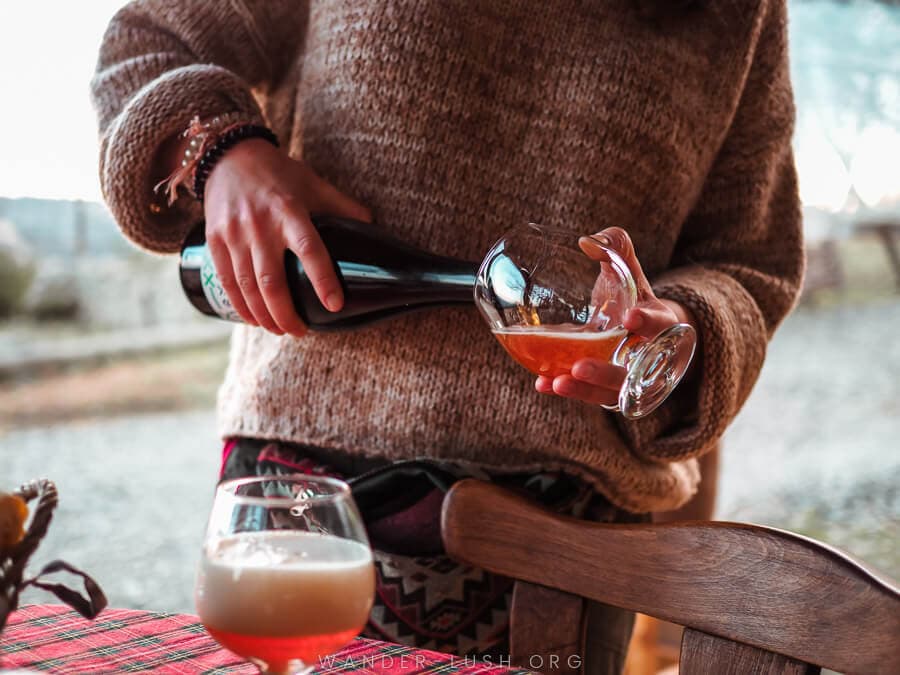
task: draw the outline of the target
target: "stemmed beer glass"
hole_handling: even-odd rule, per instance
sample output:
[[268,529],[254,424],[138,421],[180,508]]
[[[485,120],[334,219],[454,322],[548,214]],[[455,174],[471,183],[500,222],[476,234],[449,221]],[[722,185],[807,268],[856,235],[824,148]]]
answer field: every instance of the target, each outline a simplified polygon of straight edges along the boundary
[[363,523],[347,485],[339,480],[309,475],[293,475],[244,478],[223,482],[217,489],[204,543],[196,590],[196,605],[201,621],[214,639],[226,648],[256,664],[262,673],[294,675],[311,671],[321,657],[337,651],[358,635],[366,622],[372,606],[375,582],[373,560]]
[[619,394],[618,405],[611,408],[632,419],[647,415],[662,403],[682,378],[690,363],[696,344],[695,330],[688,324],[676,324],[649,341],[627,331],[623,325],[626,314],[638,301],[637,286],[629,267],[618,253],[593,237],[580,236],[566,230],[530,224],[511,229],[490,249],[478,270],[475,287],[476,304],[498,340],[515,360],[536,375],[552,377],[569,373],[575,361],[590,357],[625,367],[627,374]]

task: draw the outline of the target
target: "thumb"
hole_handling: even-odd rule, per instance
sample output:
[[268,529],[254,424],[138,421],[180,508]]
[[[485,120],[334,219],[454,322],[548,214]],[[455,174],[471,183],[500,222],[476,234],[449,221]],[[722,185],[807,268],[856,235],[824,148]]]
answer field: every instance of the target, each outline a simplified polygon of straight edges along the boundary
[[639,300],[655,297],[650,283],[645,274],[637,257],[633,243],[630,237],[624,229],[617,227],[610,227],[592,236],[596,241],[618,253],[626,264],[633,278],[637,288]]
[[672,316],[671,311],[664,307],[654,307],[642,306],[629,309],[624,321],[624,327],[630,332],[647,339],[652,339],[677,322],[677,318]]

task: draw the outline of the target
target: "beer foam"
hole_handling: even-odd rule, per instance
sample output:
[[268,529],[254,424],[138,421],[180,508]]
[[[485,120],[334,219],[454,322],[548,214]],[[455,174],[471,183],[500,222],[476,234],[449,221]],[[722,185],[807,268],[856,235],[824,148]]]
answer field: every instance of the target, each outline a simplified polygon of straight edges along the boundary
[[249,532],[222,538],[210,544],[207,556],[208,563],[218,566],[237,568],[268,568],[314,570],[323,570],[372,564],[372,556],[367,546],[358,542],[326,534],[288,530],[276,531]]
[[365,544],[325,534],[282,530],[243,533],[222,538],[207,545],[206,554],[201,560],[195,599],[199,616],[208,628],[231,634],[272,638],[357,633],[370,613],[375,584],[375,574],[370,551]]

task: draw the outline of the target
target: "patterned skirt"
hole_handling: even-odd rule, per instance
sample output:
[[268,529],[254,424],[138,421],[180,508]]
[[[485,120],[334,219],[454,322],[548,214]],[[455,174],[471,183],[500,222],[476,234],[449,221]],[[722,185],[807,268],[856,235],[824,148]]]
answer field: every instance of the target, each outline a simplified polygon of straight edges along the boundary
[[[312,474],[355,480],[387,478],[387,487],[372,503],[377,513],[367,513],[367,505],[360,503],[374,554],[376,570],[376,599],[364,635],[411,646],[498,662],[509,653],[508,639],[509,611],[513,580],[455,562],[443,553],[440,534],[440,511],[444,492],[441,486],[420,477],[409,478],[410,468],[422,467],[422,462],[398,463],[354,457],[333,451],[285,443],[236,438],[225,443],[220,480],[259,475]],[[488,480],[524,495],[558,512],[599,522],[639,522],[645,518],[617,508],[582,482],[563,473],[517,474],[494,474],[443,464],[427,463],[450,482],[467,476]],[[392,470],[404,465],[403,489],[391,489]]]

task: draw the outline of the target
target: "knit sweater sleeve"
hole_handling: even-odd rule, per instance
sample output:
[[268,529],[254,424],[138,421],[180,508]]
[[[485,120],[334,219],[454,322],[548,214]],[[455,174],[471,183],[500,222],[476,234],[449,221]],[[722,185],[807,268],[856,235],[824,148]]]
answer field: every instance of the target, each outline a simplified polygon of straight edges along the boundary
[[681,302],[696,318],[700,341],[695,382],[683,382],[663,405],[645,419],[618,422],[633,451],[654,461],[674,461],[699,454],[721,435],[746,400],[761,370],[769,339],[797,299],[804,268],[801,223],[796,174],[791,147],[794,107],[788,69],[785,0],[763,0],[758,33],[744,87],[729,129],[703,185],[698,201],[684,224],[676,248],[674,265],[652,282],[657,296]]
[[182,198],[170,207],[152,192],[160,171],[154,164],[163,142],[184,130],[195,115],[204,118],[230,113],[242,113],[248,122],[263,123],[263,116],[254,94],[263,93],[283,77],[301,45],[306,11],[302,3],[277,0],[139,0],[126,5],[113,18],[103,38],[91,91],[100,126],[100,179],[104,197],[124,233],[139,246],[158,252],[176,252],[188,227],[202,216],[194,201]]

